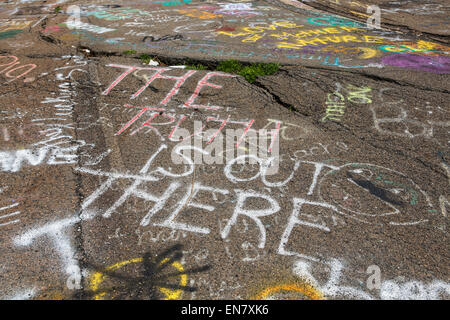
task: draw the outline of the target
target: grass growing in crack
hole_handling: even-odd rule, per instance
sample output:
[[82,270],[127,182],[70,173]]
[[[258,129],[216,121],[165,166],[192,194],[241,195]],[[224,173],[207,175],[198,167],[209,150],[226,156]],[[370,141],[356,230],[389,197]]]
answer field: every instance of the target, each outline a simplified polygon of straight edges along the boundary
[[143,63],[148,64],[149,64],[149,63],[151,59],[151,57],[147,54],[141,54],[139,57],[139,58]]
[[55,8],[54,11],[56,13],[58,13],[62,10],[61,7],[60,8],[59,6]]
[[219,71],[225,72],[228,73],[237,73],[241,71],[244,66],[237,61],[235,60],[228,60],[224,61],[221,61],[218,65],[216,69]]
[[235,60],[227,60],[219,63],[216,69],[223,72],[237,74],[243,76],[249,83],[253,83],[256,79],[257,75],[258,76],[270,75],[276,73],[279,69],[279,63],[253,63],[247,66],[243,65]]
[[254,63],[249,66],[245,66],[238,74],[244,77],[248,82],[253,83],[256,79],[257,76],[261,76],[274,74],[275,73],[279,70],[279,65],[275,63],[271,63],[267,64],[263,63]]
[[139,56],[139,60],[140,59],[142,63],[147,64],[149,64],[151,60],[156,61],[154,62],[160,63],[160,61],[154,57],[149,56],[151,55],[146,54],[142,54]]
[[191,70],[207,70],[208,68],[207,66],[200,64],[194,64],[190,65],[186,65],[186,69]]
[[[239,61],[230,59],[230,60],[221,61],[217,66],[215,70],[227,73],[237,74],[245,78],[249,83],[253,83],[258,76],[262,76],[275,74],[279,69],[280,65],[277,63],[252,63],[248,65],[241,64]],[[186,69],[191,70],[206,70],[210,69],[209,67],[200,63],[196,63],[188,58],[184,64]],[[158,61],[147,54],[140,54],[139,58],[144,64],[148,64],[152,60]],[[136,54],[136,50],[127,50],[122,52],[125,54]]]
[[127,50],[123,51],[123,54],[127,55],[128,54],[135,54],[138,52],[135,50]]

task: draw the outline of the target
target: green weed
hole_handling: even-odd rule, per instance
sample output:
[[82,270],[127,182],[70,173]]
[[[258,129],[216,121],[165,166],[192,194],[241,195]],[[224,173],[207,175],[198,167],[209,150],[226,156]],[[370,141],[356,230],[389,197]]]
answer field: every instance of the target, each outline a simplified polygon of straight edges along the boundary
[[141,54],[139,57],[139,58],[143,63],[148,64],[149,64],[149,63],[152,58],[147,54]]
[[219,63],[217,70],[223,72],[237,74],[244,77],[249,83],[253,83],[256,79],[257,75],[258,76],[270,75],[276,73],[279,69],[279,64],[275,63],[253,63],[249,65],[245,66],[241,64],[235,60],[227,60]]
[[123,54],[127,55],[128,54],[135,54],[138,52],[135,50],[127,50],[123,51]]
[[193,70],[207,70],[208,68],[208,67],[201,64],[194,64],[190,65],[186,65],[186,69]]

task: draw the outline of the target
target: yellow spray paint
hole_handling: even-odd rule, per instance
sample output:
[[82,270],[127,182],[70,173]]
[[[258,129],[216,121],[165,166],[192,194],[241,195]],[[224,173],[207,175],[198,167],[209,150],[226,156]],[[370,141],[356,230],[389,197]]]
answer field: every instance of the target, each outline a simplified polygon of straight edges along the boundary
[[249,37],[242,40],[242,42],[255,42],[263,37],[262,35],[256,34],[254,35],[253,35]]
[[60,36],[56,37],[60,40],[63,41],[71,42],[78,41],[80,40],[80,36],[76,34],[65,33]]
[[371,17],[369,15],[354,11],[350,10],[350,12],[356,15],[359,15],[367,18]]
[[179,10],[177,11],[187,16],[202,19],[213,19],[218,18],[223,16],[220,14],[216,14],[205,11],[203,11],[196,9],[182,9],[184,10]]
[[237,32],[217,31],[217,33],[226,35],[232,37],[238,37],[248,35],[254,35],[258,33],[262,33],[267,31],[270,30],[275,30],[279,27],[288,28],[292,29],[293,28],[299,28],[304,26],[302,25],[298,25],[294,23],[287,21],[276,21],[269,25],[265,26],[241,27],[241,32]]
[[[98,292],[94,297],[95,300],[103,300],[107,293],[103,291],[99,290],[100,285],[108,276],[101,272],[95,272],[90,278],[90,284],[89,282],[90,289],[94,292]],[[180,299],[183,291],[181,289],[177,290],[174,290],[161,287],[157,287],[164,296],[163,300],[175,300]],[[129,264],[138,263],[142,262],[144,258],[140,257],[117,263],[106,268],[105,271],[115,271]],[[174,260],[170,265],[182,273],[184,270],[182,264]],[[180,286],[186,286],[188,278],[186,274],[182,274],[180,277]],[[167,258],[161,261],[161,265],[165,263],[170,259]]]
[[363,59],[369,59],[377,56],[378,53],[377,50],[371,48],[363,47],[358,47],[358,49],[363,53],[359,55],[358,58]]
[[47,291],[36,298],[39,300],[60,300],[71,299],[64,295],[62,291],[57,291]]
[[28,27],[31,23],[33,21],[5,21],[7,22],[0,23],[0,31],[3,32],[9,30],[13,30],[24,29]]
[[365,43],[382,43],[383,39],[379,37],[364,35],[366,36],[361,36],[357,34],[353,35],[339,36],[329,36],[316,38],[298,39],[297,38],[296,43],[282,42],[278,42],[277,45],[278,47],[289,48],[299,48],[305,46],[316,46],[322,44],[342,43],[342,42],[346,43],[350,42]]
[[[294,295],[299,293],[303,295],[312,300],[324,300],[326,299],[323,294],[312,286],[306,283],[302,283],[298,284],[286,284],[278,285],[266,288],[255,296],[254,299],[259,300],[265,300],[272,295],[276,294],[285,293]],[[290,300],[292,299],[287,299]]]
[[388,45],[380,47],[379,46],[380,50],[389,52],[402,53],[418,53],[426,55],[431,55],[433,56],[438,55],[439,51],[444,52],[449,52],[450,48],[439,44],[421,40],[416,43],[410,42],[390,43],[392,45]]

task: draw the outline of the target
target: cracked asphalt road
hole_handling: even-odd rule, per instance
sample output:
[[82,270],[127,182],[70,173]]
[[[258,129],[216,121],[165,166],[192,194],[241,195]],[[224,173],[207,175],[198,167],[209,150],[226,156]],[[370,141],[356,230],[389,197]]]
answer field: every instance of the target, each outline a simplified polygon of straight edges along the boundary
[[[0,299],[450,299],[449,264],[450,157],[448,4],[444,1],[282,1],[118,1],[3,1],[0,16]],[[280,63],[277,73],[258,77],[251,84],[243,76],[217,71],[220,62],[233,58],[246,66],[252,63]],[[381,8],[380,29],[367,28],[368,6]]]

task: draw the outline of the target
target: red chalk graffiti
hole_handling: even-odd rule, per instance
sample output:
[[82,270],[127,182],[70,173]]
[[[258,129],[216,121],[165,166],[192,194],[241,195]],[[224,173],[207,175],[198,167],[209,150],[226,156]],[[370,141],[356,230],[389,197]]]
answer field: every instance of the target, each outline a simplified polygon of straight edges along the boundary
[[[176,120],[176,116],[174,116],[164,113],[164,109],[152,107],[144,107],[125,104],[125,107],[141,109],[141,111],[122,127],[115,135],[120,135],[132,125],[147,111],[153,111],[150,116],[151,117],[138,128],[131,132],[130,135],[134,135],[145,127],[152,129],[155,133],[161,136],[155,126],[164,126],[173,124]],[[168,137],[169,140],[174,141],[183,141],[192,137],[201,135],[203,133],[206,126],[209,122],[215,122],[220,123],[219,128],[209,138],[207,145],[213,142],[217,135],[221,133],[221,132],[227,124],[234,125],[240,125],[244,126],[243,133],[237,142],[235,147],[239,146],[252,126],[255,120],[243,121],[236,121],[230,120],[230,116],[226,119],[220,119],[216,117],[210,117],[206,118],[206,123],[196,132],[182,139],[175,139],[174,135],[178,129],[181,129],[181,124],[189,117],[185,115],[181,115],[181,118],[172,129]],[[154,122],[157,117],[167,118],[169,120],[165,122]]]
[[62,30],[60,26],[56,25],[52,25],[54,26],[48,26],[44,29],[43,33],[48,33],[61,31]]
[[[163,73],[174,69],[170,68],[142,67],[133,66],[129,66],[113,64],[106,65],[112,67],[126,69],[123,73],[118,76],[102,94],[107,96],[111,91],[116,86],[131,73],[135,71],[146,70],[151,70],[156,72],[148,79],[146,83],[131,96],[131,100],[137,98],[151,83],[157,79],[165,79],[176,80],[175,84],[163,100],[159,104],[164,106],[170,102],[173,96],[177,94],[180,88],[188,78],[198,71],[192,70],[189,71],[182,76],[177,76],[163,75]],[[197,105],[193,104],[195,99],[197,98],[202,88],[206,86],[212,87],[220,90],[222,86],[207,81],[214,76],[229,77],[235,77],[234,75],[217,72],[208,72],[198,83],[196,88],[191,96],[183,105],[188,108],[215,109],[219,109],[221,106]]]
[[179,89],[189,77],[198,71],[192,70],[188,71],[184,76],[178,77],[174,76],[162,75],[163,73],[174,69],[169,68],[142,67],[132,66],[128,66],[122,65],[110,64],[106,66],[112,67],[126,69],[123,73],[116,78],[111,84],[102,94],[104,95],[108,95],[114,87],[118,85],[121,81],[131,73],[135,71],[148,70],[156,71],[155,72],[146,83],[131,96],[131,99],[136,99],[155,79],[167,79],[176,80],[176,83],[164,99],[160,103],[161,105],[165,105],[170,101],[173,96],[177,94]]
[[[155,113],[157,114],[160,112],[164,111],[164,109],[157,108],[151,107],[140,107],[127,104],[124,106],[128,107],[141,109],[141,111],[134,117],[123,127],[115,134],[118,135],[119,135],[129,127],[136,121],[148,110],[158,111]],[[147,123],[153,119],[154,119],[153,115],[146,123]],[[131,135],[134,135],[136,132],[136,130],[132,132]],[[142,127],[137,130],[138,132]],[[144,125],[142,126],[145,126],[145,122]]]
[[[157,105],[151,106],[135,106],[126,103],[124,107],[141,109],[140,111],[115,134],[120,135],[137,121],[145,112],[150,111],[150,118],[146,121],[138,128],[131,132],[130,135],[134,135],[146,126],[162,137],[159,133],[155,126],[159,126],[170,125],[176,122],[176,117],[165,113],[166,110],[160,107],[166,106],[177,93],[187,79],[198,71],[190,70],[181,76],[176,76],[166,75],[165,72],[172,70],[172,68],[142,67],[111,64],[106,66],[125,69],[103,92],[102,95],[107,95],[123,80],[131,73],[135,71],[146,70],[150,70],[155,72],[148,78],[146,78],[147,82],[132,95],[129,99],[134,99],[141,95],[150,84],[157,79],[176,80],[173,86],[168,93]],[[208,81],[214,76],[227,77],[236,77],[234,75],[218,72],[208,72],[204,77],[199,80],[193,93],[180,107],[192,109],[203,109],[216,110],[222,108],[219,106],[194,104],[195,101],[203,87],[210,87],[221,90],[222,86]],[[218,130],[210,137],[207,144],[211,143],[227,124],[235,124],[244,126],[245,130],[235,146],[237,146],[242,142],[253,124],[255,120],[243,121],[231,121],[229,116],[226,120],[212,117],[208,117],[205,122],[216,122],[220,123]],[[181,124],[186,120],[187,116],[182,114],[181,118],[172,129],[168,137],[172,141],[180,141],[173,138],[174,133],[179,129]],[[191,136],[183,138],[186,139],[201,134],[207,125],[205,123],[199,132],[195,132]],[[165,118],[166,122],[156,122],[156,118]],[[279,123],[277,128],[279,131]]]
[[214,76],[231,77],[235,77],[234,75],[226,74],[218,72],[208,72],[198,83],[196,88],[191,96],[184,104],[185,107],[191,108],[214,109],[218,109],[222,108],[220,106],[200,105],[194,105],[193,103],[194,101],[198,96],[201,89],[202,88],[206,86],[212,87],[217,89],[221,89],[222,87],[223,86],[219,85],[206,81],[208,80],[212,77]]
[[[20,65],[19,59],[15,56],[0,56],[0,63],[5,59],[12,59],[12,61],[0,64],[0,67],[7,67],[0,71],[0,74],[4,74],[5,77],[11,79],[7,81],[8,83],[25,76],[31,71],[37,67],[35,64]],[[25,78],[22,82],[31,82],[35,78],[31,77],[29,78]],[[18,74],[19,69],[23,71],[22,73]]]
[[170,102],[171,98],[178,93],[179,88],[182,86],[187,79],[188,78],[195,73],[197,72],[193,70],[188,71],[184,76],[179,77],[173,76],[168,76],[162,75],[160,74],[164,72],[172,69],[168,68],[162,68],[156,72],[144,86],[135,93],[132,97],[132,99],[136,98],[143,91],[155,80],[158,79],[169,79],[176,80],[176,82],[174,86],[167,95],[161,102],[160,105],[165,105]]

